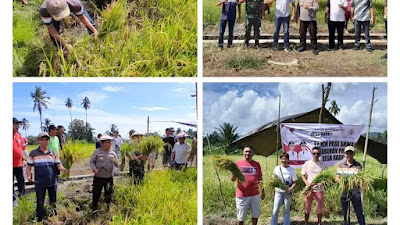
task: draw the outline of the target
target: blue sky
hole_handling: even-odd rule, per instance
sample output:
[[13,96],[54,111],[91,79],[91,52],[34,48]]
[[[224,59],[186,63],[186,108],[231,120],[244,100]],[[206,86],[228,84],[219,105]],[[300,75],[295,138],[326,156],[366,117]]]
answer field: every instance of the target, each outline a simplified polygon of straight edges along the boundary
[[[228,122],[233,124],[238,127],[237,131],[242,135],[256,128],[278,118],[278,97],[281,93],[281,116],[285,116],[310,111],[321,106],[321,83],[296,83],[286,82],[284,83],[203,83],[203,120],[204,118],[203,129],[204,133],[211,133],[217,127],[224,122]],[[381,132],[387,129],[387,87],[386,83],[333,83],[329,98],[336,101],[341,110],[337,117],[343,124],[360,125],[367,125],[372,94],[372,89],[374,86],[378,88],[375,93],[375,99],[378,100],[374,106],[371,131]],[[329,108],[331,102],[327,102],[326,108]]]
[[[123,138],[127,138],[129,129],[134,129],[139,132],[145,133],[147,116],[150,116],[150,132],[156,132],[163,134],[166,127],[182,128],[186,130],[190,128],[179,124],[168,122],[154,122],[157,121],[179,121],[183,122],[196,123],[196,103],[195,98],[190,96],[194,93],[195,87],[195,83],[172,83],[166,82],[162,83],[13,83],[13,116],[19,119],[25,118],[29,120],[32,127],[27,131],[28,135],[38,135],[40,124],[39,114],[37,110],[33,113],[33,101],[30,95],[37,85],[47,92],[47,96],[51,97],[48,109],[44,109],[42,118],[49,118],[56,125],[63,125],[67,127],[70,121],[69,109],[64,105],[69,96],[73,102],[72,115],[73,119],[78,119],[85,120],[85,110],[81,105],[83,97],[87,96],[91,102],[91,106],[88,112],[88,121],[95,129],[95,133],[103,133],[108,130],[112,123],[116,124]],[[21,129],[21,132],[24,136],[26,132]]]

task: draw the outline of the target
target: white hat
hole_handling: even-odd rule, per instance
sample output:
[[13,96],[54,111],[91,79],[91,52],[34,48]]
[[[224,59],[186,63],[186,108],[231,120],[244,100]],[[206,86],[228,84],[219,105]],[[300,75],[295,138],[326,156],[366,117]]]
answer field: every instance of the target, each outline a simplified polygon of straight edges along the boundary
[[185,138],[189,136],[185,133],[183,132],[182,132],[180,132],[177,136],[178,140],[180,138]]
[[99,141],[112,140],[113,140],[113,138],[107,134],[103,134],[99,140]]
[[354,154],[355,150],[353,146],[347,146],[344,150],[344,152],[351,151],[352,151]]
[[59,21],[65,18],[70,15],[70,9],[66,1],[67,0],[49,0],[46,2],[46,6],[47,10],[52,17],[55,21]]
[[38,134],[37,139],[39,139],[43,137],[48,137],[46,138],[50,139],[50,135],[46,132],[42,132]]

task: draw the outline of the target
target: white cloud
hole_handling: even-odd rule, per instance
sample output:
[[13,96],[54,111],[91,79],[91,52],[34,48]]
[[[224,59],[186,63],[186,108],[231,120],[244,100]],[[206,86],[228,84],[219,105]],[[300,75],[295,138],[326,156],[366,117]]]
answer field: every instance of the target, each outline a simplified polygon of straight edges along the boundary
[[131,108],[138,109],[145,111],[166,111],[170,109],[163,107],[133,107]]
[[88,97],[91,103],[92,108],[93,106],[98,104],[102,104],[102,100],[103,101],[109,97],[109,96],[105,94],[100,92],[91,91],[87,91],[85,92],[79,93],[77,96],[78,99],[80,99],[80,102],[76,103],[79,105],[81,104],[82,100],[84,97]]
[[103,88],[104,91],[113,92],[118,92],[123,88],[116,86],[107,86]]
[[174,88],[176,89],[172,89],[172,91],[177,92],[184,92],[187,90],[184,88]]

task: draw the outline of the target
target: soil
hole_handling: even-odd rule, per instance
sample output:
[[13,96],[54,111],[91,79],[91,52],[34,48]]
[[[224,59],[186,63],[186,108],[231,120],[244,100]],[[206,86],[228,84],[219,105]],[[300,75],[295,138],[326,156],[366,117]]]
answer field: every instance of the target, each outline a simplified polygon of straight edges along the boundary
[[[270,50],[271,44],[267,43],[260,46],[260,49],[246,48],[241,44],[234,44],[232,48],[224,48],[221,52],[215,44],[203,44],[203,72],[204,76],[231,76],[235,77],[242,76],[268,76],[272,77],[281,76],[354,76],[379,77],[387,76],[387,61],[380,57],[386,53],[386,47],[382,47],[374,50],[371,54],[367,54],[367,50],[352,50],[352,44],[345,45],[345,50],[337,51],[327,51],[327,47],[322,45],[318,45],[319,55],[315,56],[312,53],[310,47],[304,52],[291,51],[287,53],[281,49],[279,51],[271,53]],[[229,62],[233,60],[244,59],[244,58],[261,61],[261,65],[258,69],[237,67],[229,67]],[[290,62],[294,60],[298,60],[298,66],[287,66],[275,65],[268,63],[268,59],[279,62]]]
[[[208,215],[203,217],[203,224],[206,225],[236,225],[238,221],[234,218],[229,218],[223,215]],[[382,218],[384,219],[380,219],[368,220],[367,219],[366,224],[373,225],[386,225],[387,223],[387,218]],[[291,216],[291,220],[290,224],[295,225],[304,225],[304,218],[303,218],[299,216]],[[327,221],[323,218],[323,224],[330,225],[342,225],[343,221],[339,219],[331,220]],[[267,218],[269,219],[260,219],[258,223],[258,224],[263,225],[267,225],[271,224],[271,218]],[[311,216],[310,221],[314,221],[315,219],[315,222],[310,222],[309,225],[317,225],[316,220],[317,219],[312,217]],[[351,222],[351,224],[357,224],[359,223]],[[278,221],[282,222],[282,218]]]

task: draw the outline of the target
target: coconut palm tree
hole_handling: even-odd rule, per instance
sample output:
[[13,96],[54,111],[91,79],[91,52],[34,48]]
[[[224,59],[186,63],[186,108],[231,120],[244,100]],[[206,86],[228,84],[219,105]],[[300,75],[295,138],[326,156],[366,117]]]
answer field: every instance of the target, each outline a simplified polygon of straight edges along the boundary
[[229,123],[223,123],[223,124],[218,127],[220,128],[217,128],[225,146],[225,149],[228,149],[232,142],[239,138],[239,135],[236,133],[237,127],[234,127],[234,125]]
[[28,120],[25,118],[23,118],[22,121],[21,126],[22,124],[22,129],[25,130],[25,138],[27,135],[27,131],[29,128],[30,127],[29,120]]
[[49,132],[49,127],[51,123],[51,120],[48,118],[43,119],[45,120],[45,125],[44,130],[45,132]]
[[39,111],[40,117],[40,129],[43,130],[42,115],[43,108],[47,109],[49,104],[50,104],[49,99],[50,101],[50,97],[48,97],[46,91],[44,91],[40,88],[42,87],[35,86],[35,91],[30,93],[34,103],[33,110],[35,113],[36,109]]
[[329,112],[333,114],[335,116],[339,114],[340,110],[335,100],[332,100],[331,102],[331,106],[328,108]]
[[110,127],[110,133],[112,136],[114,132],[117,131],[118,131],[118,129],[117,125],[113,124],[111,124]]
[[86,112],[86,121],[85,125],[87,128],[87,111],[90,107],[90,103],[91,105],[89,98],[85,96],[83,100],[82,98],[82,102],[81,104],[85,110]]
[[[64,103],[66,103],[65,106],[69,109],[70,113],[71,124],[72,126],[72,117],[71,108],[73,107],[73,103],[71,98],[68,97],[66,102]],[[71,127],[71,132],[72,134],[73,130]]]

